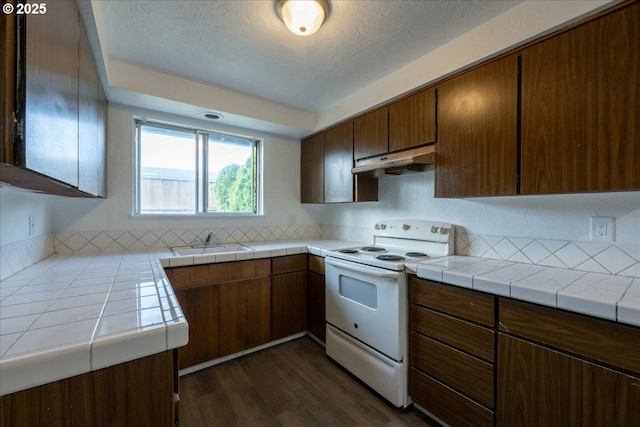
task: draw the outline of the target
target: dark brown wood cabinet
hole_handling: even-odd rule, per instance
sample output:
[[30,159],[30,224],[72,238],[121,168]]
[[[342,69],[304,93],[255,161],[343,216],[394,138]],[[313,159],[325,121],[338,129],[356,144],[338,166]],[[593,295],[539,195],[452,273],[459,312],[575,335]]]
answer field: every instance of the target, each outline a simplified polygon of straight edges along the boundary
[[307,302],[307,327],[308,333],[322,342],[326,341],[325,295],[325,271],[324,258],[314,255],[308,255],[308,271]]
[[388,106],[389,124],[389,152],[402,150],[436,142],[436,98],[435,87],[425,89],[392,103]]
[[389,150],[389,138],[388,121],[389,111],[388,107],[384,107],[366,114],[353,120],[354,128],[354,161],[361,159],[387,153]]
[[301,190],[301,203],[324,203],[324,139],[323,134],[317,134],[301,142],[301,168],[300,172]]
[[485,294],[425,280],[410,276],[409,281],[410,306],[409,311],[409,361],[410,365],[409,382],[409,394],[414,402],[446,423],[457,426],[494,426],[494,397],[495,297]]
[[0,427],[73,426],[85,426],[108,427],[112,426],[169,427],[178,425],[177,412],[174,405],[174,393],[178,393],[175,353],[171,350],[84,374],[0,397]]
[[435,197],[458,197],[515,195],[517,191],[518,97],[518,58],[514,55],[487,64],[452,79],[438,86],[438,142],[436,152],[435,183]]
[[353,122],[350,121],[330,129],[323,133],[324,143],[324,203],[346,202],[350,202],[354,201],[354,176],[351,172],[353,165]]
[[189,344],[179,349],[180,369],[195,365],[269,342],[271,337],[271,304],[270,259],[242,261],[170,268],[165,269],[189,325]]
[[101,197],[106,197],[106,126],[107,118],[106,99],[91,50],[85,28],[80,18],[79,38],[78,105],[78,189],[83,192]]
[[44,14],[9,15],[3,16],[2,46],[9,46],[0,63],[4,75],[2,128],[3,139],[0,151],[0,180],[19,187],[68,196],[105,196],[105,131],[106,99],[101,89],[94,60],[87,41],[83,23],[74,0],[60,0]]
[[220,326],[219,322],[220,312],[220,298],[218,285],[212,285],[183,289],[176,288],[175,292],[182,309],[183,313],[189,324],[189,341],[187,345],[179,349],[179,368],[181,369],[221,357],[220,344]]
[[586,316],[501,298],[500,303],[500,332],[498,340],[497,402],[498,426],[556,425],[568,426],[635,426],[640,425],[640,368],[638,353],[640,346],[640,329]]
[[299,333],[305,332],[307,328],[306,317],[307,279],[307,254],[302,254],[272,258],[272,286],[271,290],[272,316],[271,339],[275,340]]
[[300,173],[301,187],[301,203],[333,203],[363,201],[378,201],[378,184],[375,178],[360,176],[354,176],[351,172],[354,163],[353,156],[353,122],[349,121],[306,139],[301,142],[301,169]]
[[271,339],[271,301],[270,280],[268,276],[259,278],[230,282],[220,283],[220,343],[221,355],[227,355],[268,343]]
[[528,194],[636,190],[640,189],[640,71],[640,3],[635,3],[528,48],[522,52],[522,156],[521,163],[522,173],[521,194]]

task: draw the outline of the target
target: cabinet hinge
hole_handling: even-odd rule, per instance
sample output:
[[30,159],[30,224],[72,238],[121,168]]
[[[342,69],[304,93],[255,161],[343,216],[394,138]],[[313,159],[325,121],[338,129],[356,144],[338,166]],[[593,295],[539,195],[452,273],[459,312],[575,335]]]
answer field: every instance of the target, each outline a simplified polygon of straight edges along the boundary
[[15,112],[13,115],[14,133],[15,137],[14,140],[20,140],[20,141],[24,140],[25,132],[24,119],[22,119],[18,121],[15,116]]

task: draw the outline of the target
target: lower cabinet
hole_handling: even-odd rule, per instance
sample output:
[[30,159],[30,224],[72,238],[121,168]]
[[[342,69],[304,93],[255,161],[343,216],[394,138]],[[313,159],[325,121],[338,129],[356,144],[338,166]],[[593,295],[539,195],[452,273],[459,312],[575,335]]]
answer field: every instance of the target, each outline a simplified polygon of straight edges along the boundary
[[409,361],[410,365],[409,380],[410,395],[414,403],[451,426],[494,426],[494,369],[495,323],[495,297],[485,294],[416,278],[410,276],[409,283],[410,302],[409,315]]
[[271,296],[270,259],[252,260],[171,268],[165,269],[189,325],[189,344],[179,349],[179,365],[181,369],[254,347],[269,342],[271,338]]
[[409,276],[410,382],[410,395],[414,403],[451,426],[544,426],[621,427],[640,426],[640,328],[557,309],[491,295]]
[[220,314],[219,318],[220,338],[220,348],[222,356],[231,354],[267,343],[271,338],[270,319],[271,315],[270,296],[270,281],[268,276],[254,279],[224,283],[220,284]]
[[167,427],[178,425],[177,411],[175,409],[174,393],[178,392],[174,361],[175,352],[171,350],[128,362],[0,397],[0,427],[73,426],[88,426],[103,427],[116,426]]
[[640,329],[629,326],[554,309],[502,298],[500,302],[500,330],[498,342],[497,399],[497,426],[610,426],[640,426]]
[[189,324],[189,341],[187,345],[179,349],[179,365],[180,369],[208,361],[221,356],[219,319],[220,309],[220,294],[218,285],[212,285],[194,288],[174,290],[179,301],[184,314]]
[[306,331],[307,327],[306,311],[307,275],[307,254],[300,254],[281,257],[272,258],[271,305],[272,309],[271,338],[275,340]]
[[307,299],[307,329],[309,334],[323,342],[326,342],[325,294],[325,281],[324,258],[309,254],[308,259]]
[[507,335],[500,334],[498,350],[498,393],[499,397],[498,415],[498,426],[510,427],[515,426],[630,426],[640,426],[640,375],[633,376],[592,363],[582,359]]

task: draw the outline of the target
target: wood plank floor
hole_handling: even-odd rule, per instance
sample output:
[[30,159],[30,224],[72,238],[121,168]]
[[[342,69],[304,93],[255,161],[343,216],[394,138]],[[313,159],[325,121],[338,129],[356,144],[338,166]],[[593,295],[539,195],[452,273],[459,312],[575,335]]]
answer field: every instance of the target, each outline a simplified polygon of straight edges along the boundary
[[437,426],[429,418],[413,408],[404,410],[393,407],[325,355],[324,349],[306,336],[199,372],[181,377],[180,382],[180,427],[208,426],[243,427],[274,426],[367,426]]

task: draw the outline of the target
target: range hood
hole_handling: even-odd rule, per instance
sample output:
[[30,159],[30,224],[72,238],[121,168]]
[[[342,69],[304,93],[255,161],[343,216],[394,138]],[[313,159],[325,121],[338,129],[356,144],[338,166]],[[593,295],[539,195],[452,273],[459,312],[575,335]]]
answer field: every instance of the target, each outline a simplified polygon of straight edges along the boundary
[[431,145],[399,152],[386,154],[374,157],[358,160],[355,167],[351,171],[355,174],[379,177],[385,174],[399,175],[404,173],[425,171],[434,163],[435,157],[435,145]]

